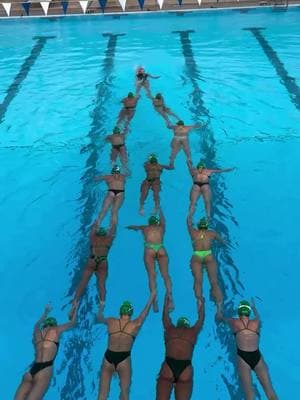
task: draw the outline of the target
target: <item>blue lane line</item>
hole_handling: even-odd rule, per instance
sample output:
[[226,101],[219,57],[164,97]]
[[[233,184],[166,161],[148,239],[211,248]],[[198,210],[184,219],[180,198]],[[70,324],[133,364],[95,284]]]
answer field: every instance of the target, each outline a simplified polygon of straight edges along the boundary
[[26,78],[30,70],[33,66],[37,59],[41,53],[45,45],[49,39],[54,39],[56,36],[36,36],[32,38],[37,41],[33,47],[29,56],[25,60],[20,69],[20,70],[7,90],[6,95],[3,101],[0,105],[0,124],[3,122],[5,115],[10,104],[14,98],[15,98],[19,91],[22,83]]
[[271,63],[274,67],[278,76],[279,76],[281,84],[283,84],[288,92],[290,96],[291,100],[298,110],[300,110],[300,89],[296,82],[295,78],[290,76],[289,75],[283,63],[280,59],[277,53],[270,44],[264,36],[262,32],[266,28],[256,27],[251,27],[249,28],[244,28],[244,30],[249,31],[253,34]]
[[[191,36],[194,32],[193,30],[173,31],[173,33],[179,35],[179,39],[181,43],[182,54],[185,60],[186,74],[190,81],[193,89],[191,95],[191,101],[192,105],[190,108],[196,122],[201,122],[201,118],[206,117],[209,121],[211,117],[209,110],[206,108],[203,97],[204,94],[200,87],[198,81],[202,79],[195,59],[192,45]],[[227,291],[232,294],[232,299],[226,299],[226,294],[224,290],[224,297],[226,300],[227,309],[234,310],[233,296],[240,294],[239,290],[244,288],[239,278],[239,272],[232,259],[230,253],[226,248],[222,248],[222,251],[217,253],[219,266],[229,266],[232,271],[226,273],[227,280],[226,285]],[[213,204],[215,228],[224,237],[229,241],[229,231],[226,226],[222,221],[224,217],[222,210],[227,209],[228,211],[227,219],[230,218],[233,222],[237,224],[233,216],[230,215],[229,202],[224,195],[225,184],[220,185],[216,185],[212,187],[213,193]],[[216,162],[216,152],[217,144],[212,130],[209,126],[205,128],[205,132],[201,131],[201,146],[204,159],[208,166],[217,167]],[[229,354],[229,360],[234,364],[236,348],[231,339],[230,332],[221,325],[217,329],[218,335],[223,346],[226,347]],[[243,397],[237,382],[238,380],[237,375],[229,377],[222,373],[222,378],[227,389],[231,399],[235,399]],[[225,272],[221,271],[224,277]],[[225,286],[223,282],[223,291]]]
[[[97,164],[103,143],[103,137],[106,132],[104,128],[107,110],[106,106],[107,102],[111,97],[111,89],[112,75],[114,68],[114,62],[118,38],[124,34],[115,34],[107,33],[102,35],[108,38],[107,46],[102,64],[102,70],[99,75],[101,80],[96,85],[96,92],[95,105],[91,115],[92,117],[91,127],[87,135],[90,141],[89,145],[81,149],[81,153],[88,153],[83,174],[81,178],[82,186],[79,202],[83,207],[79,207],[80,217],[80,241],[74,247],[74,253],[71,258],[76,258],[76,267],[74,271],[73,281],[69,290],[68,296],[72,296],[80,278],[81,271],[86,262],[90,227],[95,210],[97,206],[97,198],[94,191],[93,177],[97,174]],[[77,383],[84,382],[84,373],[82,367],[82,353],[90,354],[94,341],[90,335],[91,329],[86,330],[89,324],[86,318],[86,315],[92,307],[92,301],[85,296],[81,303],[81,315],[85,316],[79,323],[80,327],[80,331],[78,335],[74,334],[69,340],[64,349],[64,359],[61,369],[58,373],[62,373],[68,365],[65,384],[61,390],[60,399],[65,400],[80,398],[86,398],[86,396],[84,384],[80,385]]]

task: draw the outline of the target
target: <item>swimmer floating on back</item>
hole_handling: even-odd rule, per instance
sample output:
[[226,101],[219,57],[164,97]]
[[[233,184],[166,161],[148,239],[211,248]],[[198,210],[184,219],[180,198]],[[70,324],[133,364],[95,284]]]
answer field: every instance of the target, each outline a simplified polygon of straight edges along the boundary
[[144,168],[146,172],[146,179],[142,183],[141,187],[140,206],[140,214],[144,216],[144,203],[148,195],[150,189],[152,189],[155,204],[155,208],[154,213],[158,212],[160,205],[159,193],[161,189],[161,184],[160,177],[164,169],[171,169],[169,166],[160,164],[159,165],[158,160],[155,154],[151,154],[148,159],[144,164]]
[[119,155],[123,168],[126,168],[127,164],[127,154],[125,140],[125,134],[121,132],[120,128],[117,126],[113,128],[113,133],[109,135],[105,138],[106,141],[111,143],[112,147],[111,148],[111,161],[114,165]]
[[148,314],[152,303],[156,297],[156,293],[152,293],[144,309],[138,318],[131,320],[131,316],[133,315],[133,307],[131,303],[127,301],[123,302],[120,308],[120,318],[105,318],[102,312],[100,313],[98,321],[107,325],[108,333],[109,337],[108,342],[108,348],[105,353],[102,364],[101,371],[100,384],[98,400],[107,400],[109,394],[111,379],[115,372],[119,375],[121,393],[120,394],[120,399],[124,400],[128,400],[132,374],[131,367],[131,351],[134,341]]
[[193,369],[191,360],[196,342],[204,321],[204,299],[197,303],[198,311],[198,319],[194,325],[190,326],[189,320],[185,317],[179,318],[175,327],[169,316],[169,298],[166,294],[163,313],[164,339],[165,337],[166,357],[162,365],[157,381],[156,396],[156,400],[167,400],[171,398],[172,392],[174,388],[176,400],[188,400],[191,398],[193,385]]
[[155,109],[164,119],[168,125],[166,126],[171,125],[171,120],[170,122],[169,116],[173,116],[174,117],[178,120],[180,119],[172,110],[165,105],[165,102],[163,97],[162,94],[158,93],[157,93],[155,97],[152,97],[152,101]]
[[97,176],[93,179],[96,181],[100,181],[102,180],[106,182],[108,186],[108,192],[103,202],[102,209],[97,220],[98,225],[100,226],[103,219],[111,206],[112,208],[111,225],[117,225],[118,216],[118,212],[124,200],[125,186],[126,177],[128,177],[129,173],[121,174],[121,170],[119,166],[115,165],[112,170],[110,175]]
[[136,110],[136,106],[138,101],[140,97],[139,95],[135,95],[131,92],[129,92],[127,96],[121,100],[121,103],[123,103],[123,107],[120,112],[118,118],[116,126],[120,126],[121,123],[124,123],[124,127],[123,130],[124,134],[128,134],[129,125],[131,121],[134,116]]
[[39,400],[43,398],[49,386],[53,372],[53,364],[58,351],[60,335],[65,331],[71,328],[75,325],[77,312],[77,304],[74,304],[73,311],[70,322],[58,326],[56,319],[48,316],[51,310],[51,306],[47,305],[44,312],[41,317],[36,323],[34,327],[33,337],[33,341],[35,349],[35,359],[29,371],[24,375],[21,383],[15,395],[14,400]]
[[151,98],[152,97],[150,89],[150,86],[148,78],[157,79],[161,77],[159,76],[155,76],[148,73],[147,73],[143,67],[139,67],[136,71],[136,95],[138,95],[142,87],[143,88],[145,89],[148,96],[149,97]]
[[[163,244],[163,238],[165,231],[165,219],[161,209],[160,212],[159,218],[155,216],[151,216],[148,221],[148,225],[136,226],[137,225],[128,226],[127,229],[138,231],[141,231],[145,239],[144,248],[144,260],[148,275],[150,292],[156,292],[156,278],[155,263],[158,262],[160,270],[170,301],[169,300],[170,309],[174,308],[172,297],[172,286],[170,277],[168,271],[168,263],[169,261],[167,252]],[[158,313],[158,303],[156,297],[153,303],[153,311]]]
[[193,179],[193,185],[190,194],[190,200],[189,215],[193,216],[198,198],[202,195],[204,202],[208,221],[211,217],[211,200],[212,196],[211,192],[209,179],[212,174],[218,173],[231,172],[236,168],[216,169],[207,169],[204,162],[200,161],[195,169],[192,165],[191,162],[187,162],[188,167],[191,175]]
[[190,131],[202,125],[185,125],[183,121],[179,120],[175,125],[168,125],[168,128],[173,130],[174,134],[171,144],[171,152],[169,164],[171,168],[174,168],[174,162],[178,153],[182,148],[185,153],[188,161],[191,162],[191,155],[188,137]]
[[76,290],[73,302],[76,306],[80,299],[93,274],[96,276],[100,300],[100,306],[103,307],[106,299],[106,281],[108,273],[108,255],[116,233],[116,225],[112,225],[108,230],[103,227],[99,227],[97,220],[93,225],[90,233],[91,253],[88,261],[84,267],[81,280]]
[[[241,301],[238,307],[238,314],[239,318],[225,318],[222,314],[222,320],[230,325],[236,340],[237,350],[237,367],[241,382],[245,395],[246,400],[255,400],[255,395],[252,383],[251,371],[254,371],[263,388],[268,400],[278,400],[270,379],[268,368],[260,352],[259,347],[260,326],[261,322],[253,299],[251,304],[247,301]],[[249,319],[251,311],[254,313],[255,319]]]
[[198,225],[198,229],[193,228],[191,216],[188,216],[187,223],[188,231],[189,231],[193,246],[193,254],[190,263],[191,268],[194,278],[194,291],[197,301],[200,302],[202,297],[202,292],[203,270],[205,265],[207,272],[211,287],[211,293],[217,307],[216,319],[220,319],[223,301],[223,295],[218,282],[218,266],[211,249],[213,241],[216,240],[225,245],[225,242],[218,233],[212,230],[208,230],[208,223],[206,219],[201,219]]

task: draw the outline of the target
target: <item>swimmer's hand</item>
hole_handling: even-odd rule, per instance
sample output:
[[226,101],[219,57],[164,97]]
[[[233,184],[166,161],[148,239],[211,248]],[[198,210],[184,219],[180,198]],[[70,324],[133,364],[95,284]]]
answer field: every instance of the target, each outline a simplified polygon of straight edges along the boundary
[[45,314],[47,314],[51,312],[53,308],[51,304],[51,302],[49,302],[45,307]]

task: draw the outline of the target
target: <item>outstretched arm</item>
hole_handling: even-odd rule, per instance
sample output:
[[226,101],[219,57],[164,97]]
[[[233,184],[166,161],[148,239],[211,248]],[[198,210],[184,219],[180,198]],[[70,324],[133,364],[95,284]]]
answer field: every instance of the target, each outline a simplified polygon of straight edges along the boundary
[[255,318],[255,319],[259,321],[260,324],[261,322],[260,316],[257,310],[254,298],[251,298],[251,307],[253,311]]
[[148,73],[148,77],[152,78],[153,79],[157,79],[161,77],[159,76],[152,75]]
[[142,230],[146,227],[142,225],[141,226],[135,225],[129,225],[131,226],[126,226],[126,229],[137,231]]
[[161,165],[162,168],[168,170],[170,170],[175,169],[173,168],[168,165]]
[[50,312],[51,312],[52,308],[50,304],[47,304],[45,307],[44,311],[43,313],[35,324],[34,327],[34,332],[35,334],[37,330],[39,330],[41,324],[47,317]]
[[192,216],[189,214],[187,218],[187,227],[190,235],[192,236],[193,231]]
[[189,171],[192,177],[194,174],[194,170],[191,160],[187,160],[187,164]]
[[95,176],[94,179],[94,181],[108,180],[110,177],[109,175],[98,175],[100,176]]
[[60,325],[57,328],[57,330],[59,334],[75,326],[77,317],[77,314],[79,303],[78,301],[74,301],[73,304],[71,311],[69,314],[69,316],[70,322]]
[[193,327],[197,332],[199,332],[203,325],[204,318],[205,314],[205,300],[202,296],[202,298],[200,302],[199,301],[197,302],[198,312],[198,319]]
[[172,323],[172,322],[169,315],[169,300],[170,302],[169,294],[166,292],[164,303],[163,314],[163,323],[164,329],[166,329],[173,324]]
[[152,304],[156,296],[156,292],[152,292],[148,301],[145,307],[139,316],[135,321],[138,326],[142,326],[148,314]]
[[108,234],[110,236],[114,237],[116,234],[116,224],[117,223],[113,222],[109,229]]

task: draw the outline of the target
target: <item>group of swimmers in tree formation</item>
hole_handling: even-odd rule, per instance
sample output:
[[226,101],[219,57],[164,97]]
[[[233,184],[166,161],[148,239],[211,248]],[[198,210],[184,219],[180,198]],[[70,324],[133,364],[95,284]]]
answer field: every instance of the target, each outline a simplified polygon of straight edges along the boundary
[[[149,78],[159,78],[148,73],[141,67],[136,70],[136,94],[130,93],[122,100],[123,106],[112,134],[107,136],[106,140],[111,143],[111,161],[115,163],[119,156],[123,169],[114,164],[110,175],[94,177],[96,181],[105,181],[108,186],[108,191],[98,217],[92,226],[90,234],[91,254],[83,270],[81,279],[74,296],[68,322],[58,326],[56,319],[48,316],[51,308],[48,304],[40,319],[35,324],[33,338],[35,349],[35,360],[30,369],[24,376],[15,396],[15,400],[37,400],[42,399],[50,383],[53,371],[53,364],[58,350],[60,335],[75,325],[79,301],[92,275],[96,276],[100,299],[99,303],[98,322],[107,325],[108,337],[108,347],[104,355],[101,370],[98,400],[108,400],[111,380],[114,373],[118,374],[120,382],[120,400],[128,400],[131,380],[131,352],[134,341],[151,308],[155,312],[159,312],[157,296],[155,265],[157,261],[165,285],[166,291],[162,315],[166,354],[157,379],[156,400],[169,400],[174,389],[176,400],[188,400],[192,397],[193,379],[192,354],[199,334],[203,326],[205,301],[202,295],[203,268],[206,267],[211,287],[211,293],[216,305],[216,321],[229,324],[235,336],[237,348],[237,368],[246,400],[253,400],[255,396],[252,382],[251,371],[255,372],[269,400],[279,400],[272,386],[267,366],[259,350],[260,320],[253,298],[250,302],[243,300],[237,307],[238,318],[227,318],[222,314],[223,294],[218,281],[217,264],[211,249],[215,240],[222,244],[227,244],[217,232],[208,229],[211,213],[211,193],[209,179],[212,174],[232,171],[234,168],[220,169],[208,169],[203,162],[199,162],[195,168],[192,164],[188,135],[191,130],[202,125],[186,125],[165,104],[163,96],[159,94],[153,97],[150,90]],[[154,191],[155,215],[151,215],[146,225],[131,225],[128,229],[141,232],[144,237],[144,260],[149,282],[150,296],[145,307],[136,319],[132,319],[133,307],[130,302],[124,301],[120,308],[119,318],[105,318],[104,312],[108,266],[108,254],[115,238],[119,211],[124,199],[125,182],[129,174],[127,167],[126,137],[143,87],[152,101],[155,109],[164,119],[168,128],[174,131],[169,165],[160,164],[156,155],[152,153],[144,165],[146,177],[141,185],[140,214],[144,215],[144,203],[150,190]],[[190,196],[190,203],[187,221],[187,227],[192,241],[193,251],[190,264],[194,280],[194,290],[198,315],[195,324],[191,325],[187,317],[180,317],[174,325],[169,315],[174,309],[172,290],[172,284],[168,271],[168,255],[163,242],[166,222],[160,203],[161,175],[164,169],[173,170],[176,155],[182,148],[185,152],[189,171],[193,180]],[[203,197],[207,218],[202,218],[195,228],[193,224],[193,217],[199,196]],[[110,225],[108,229],[101,226],[102,221],[111,207]],[[170,116],[178,120],[175,125],[171,123]],[[251,310],[254,314],[254,319],[250,319]]]

